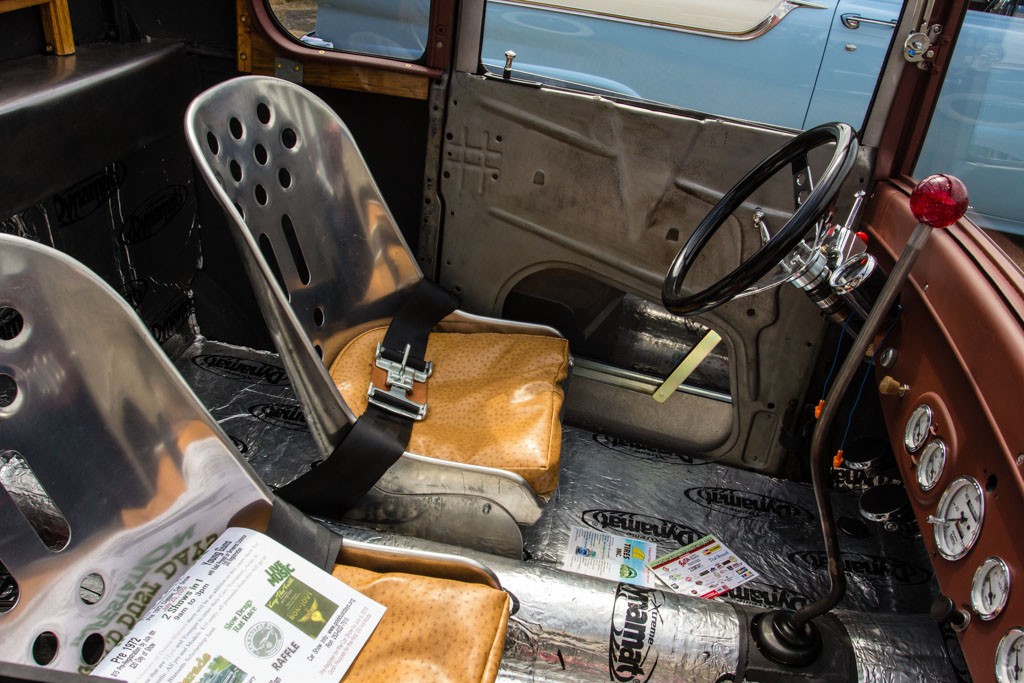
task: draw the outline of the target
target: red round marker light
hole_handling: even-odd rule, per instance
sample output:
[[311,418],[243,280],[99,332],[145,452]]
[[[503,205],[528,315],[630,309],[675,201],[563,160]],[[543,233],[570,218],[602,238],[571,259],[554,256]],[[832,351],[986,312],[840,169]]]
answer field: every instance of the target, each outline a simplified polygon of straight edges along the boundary
[[968,207],[968,194],[965,185],[956,177],[943,174],[935,174],[920,181],[914,189],[910,198],[910,207],[915,219],[934,228],[944,228],[958,221],[965,213]]

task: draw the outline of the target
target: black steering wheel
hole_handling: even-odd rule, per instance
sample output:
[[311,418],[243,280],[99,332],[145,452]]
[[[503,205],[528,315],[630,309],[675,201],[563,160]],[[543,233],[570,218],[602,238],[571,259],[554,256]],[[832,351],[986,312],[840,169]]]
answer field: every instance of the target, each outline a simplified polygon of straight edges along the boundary
[[[675,257],[665,277],[661,300],[670,312],[680,315],[690,315],[708,311],[732,299],[764,276],[792,251],[821,217],[829,210],[840,188],[856,161],[858,143],[852,127],[844,123],[827,123],[810,129],[799,134],[753,168],[712,208]],[[810,179],[807,155],[816,148],[829,143],[835,143],[834,155],[817,183],[785,224],[752,255],[724,277],[702,290],[685,296],[680,295],[685,277],[711,238],[731,214],[745,202],[751,194],[787,164],[792,166],[798,197],[801,189],[797,178]]]

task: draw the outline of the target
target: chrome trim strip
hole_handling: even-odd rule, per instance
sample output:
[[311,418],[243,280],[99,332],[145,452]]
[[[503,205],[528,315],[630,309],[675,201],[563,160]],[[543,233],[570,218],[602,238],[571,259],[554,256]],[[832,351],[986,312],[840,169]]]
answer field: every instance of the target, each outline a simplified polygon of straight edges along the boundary
[[738,41],[747,41],[761,37],[781,22],[788,13],[797,8],[820,9],[829,9],[826,5],[803,0],[781,0],[772,12],[748,29],[740,32],[721,31],[710,29],[704,29],[665,22],[639,19],[621,15],[575,9],[532,0],[489,0],[498,4],[517,6],[526,6],[558,13],[589,17],[597,17],[605,20],[663,29],[685,33]]
[[[573,376],[586,378],[609,385],[641,392],[653,395],[654,391],[662,384],[662,380],[648,375],[577,356],[574,361]],[[728,394],[688,384],[683,384],[674,391],[730,404],[734,403],[732,397]]]

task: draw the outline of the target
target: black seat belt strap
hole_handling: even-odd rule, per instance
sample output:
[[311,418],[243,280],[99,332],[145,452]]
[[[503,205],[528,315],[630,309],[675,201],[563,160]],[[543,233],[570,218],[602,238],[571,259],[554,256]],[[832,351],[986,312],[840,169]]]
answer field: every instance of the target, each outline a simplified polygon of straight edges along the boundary
[[459,302],[456,296],[430,281],[421,279],[414,287],[409,296],[393,318],[382,342],[382,356],[394,362],[402,362],[406,344],[410,349],[408,364],[418,370],[424,370],[427,343],[430,331],[437,323],[457,308]]
[[[309,471],[278,490],[278,495],[308,513],[326,516],[337,516],[354,507],[383,475],[401,456],[408,445],[414,421],[407,413],[372,402],[328,457]],[[416,371],[423,371],[427,366],[425,355],[430,329],[457,307],[459,299],[434,283],[421,279],[413,288],[393,319],[381,345],[380,356],[393,363],[404,363]]]
[[325,571],[331,572],[336,565],[343,541],[343,537],[313,520],[279,497],[275,497],[265,534]]

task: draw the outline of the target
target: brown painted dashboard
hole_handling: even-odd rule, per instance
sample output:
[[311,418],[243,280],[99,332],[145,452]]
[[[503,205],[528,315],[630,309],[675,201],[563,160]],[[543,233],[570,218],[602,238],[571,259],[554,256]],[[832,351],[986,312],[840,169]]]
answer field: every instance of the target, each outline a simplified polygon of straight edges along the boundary
[[[1024,626],[1024,553],[1018,540],[1024,517],[1024,395],[1024,279],[1006,257],[973,229],[956,226],[934,232],[914,267],[902,295],[903,314],[885,343],[898,353],[890,368],[878,368],[878,380],[887,374],[909,387],[904,396],[881,396],[888,433],[942,592],[971,617],[959,636],[974,681],[993,680],[997,646],[1010,628]],[[973,477],[981,486],[984,514],[977,540],[961,559],[948,560],[938,553],[931,515],[935,515],[943,491],[961,476]],[[872,239],[870,249],[888,272],[915,225],[906,191],[885,183],[878,186],[866,223]],[[942,439],[948,449],[945,465],[932,490],[924,491],[917,479],[917,456],[909,453],[904,444],[905,428],[915,408],[925,403],[934,414],[926,440]],[[971,607],[971,583],[980,564],[992,555],[1003,558],[1010,572],[1007,606],[993,619],[985,621]]]

